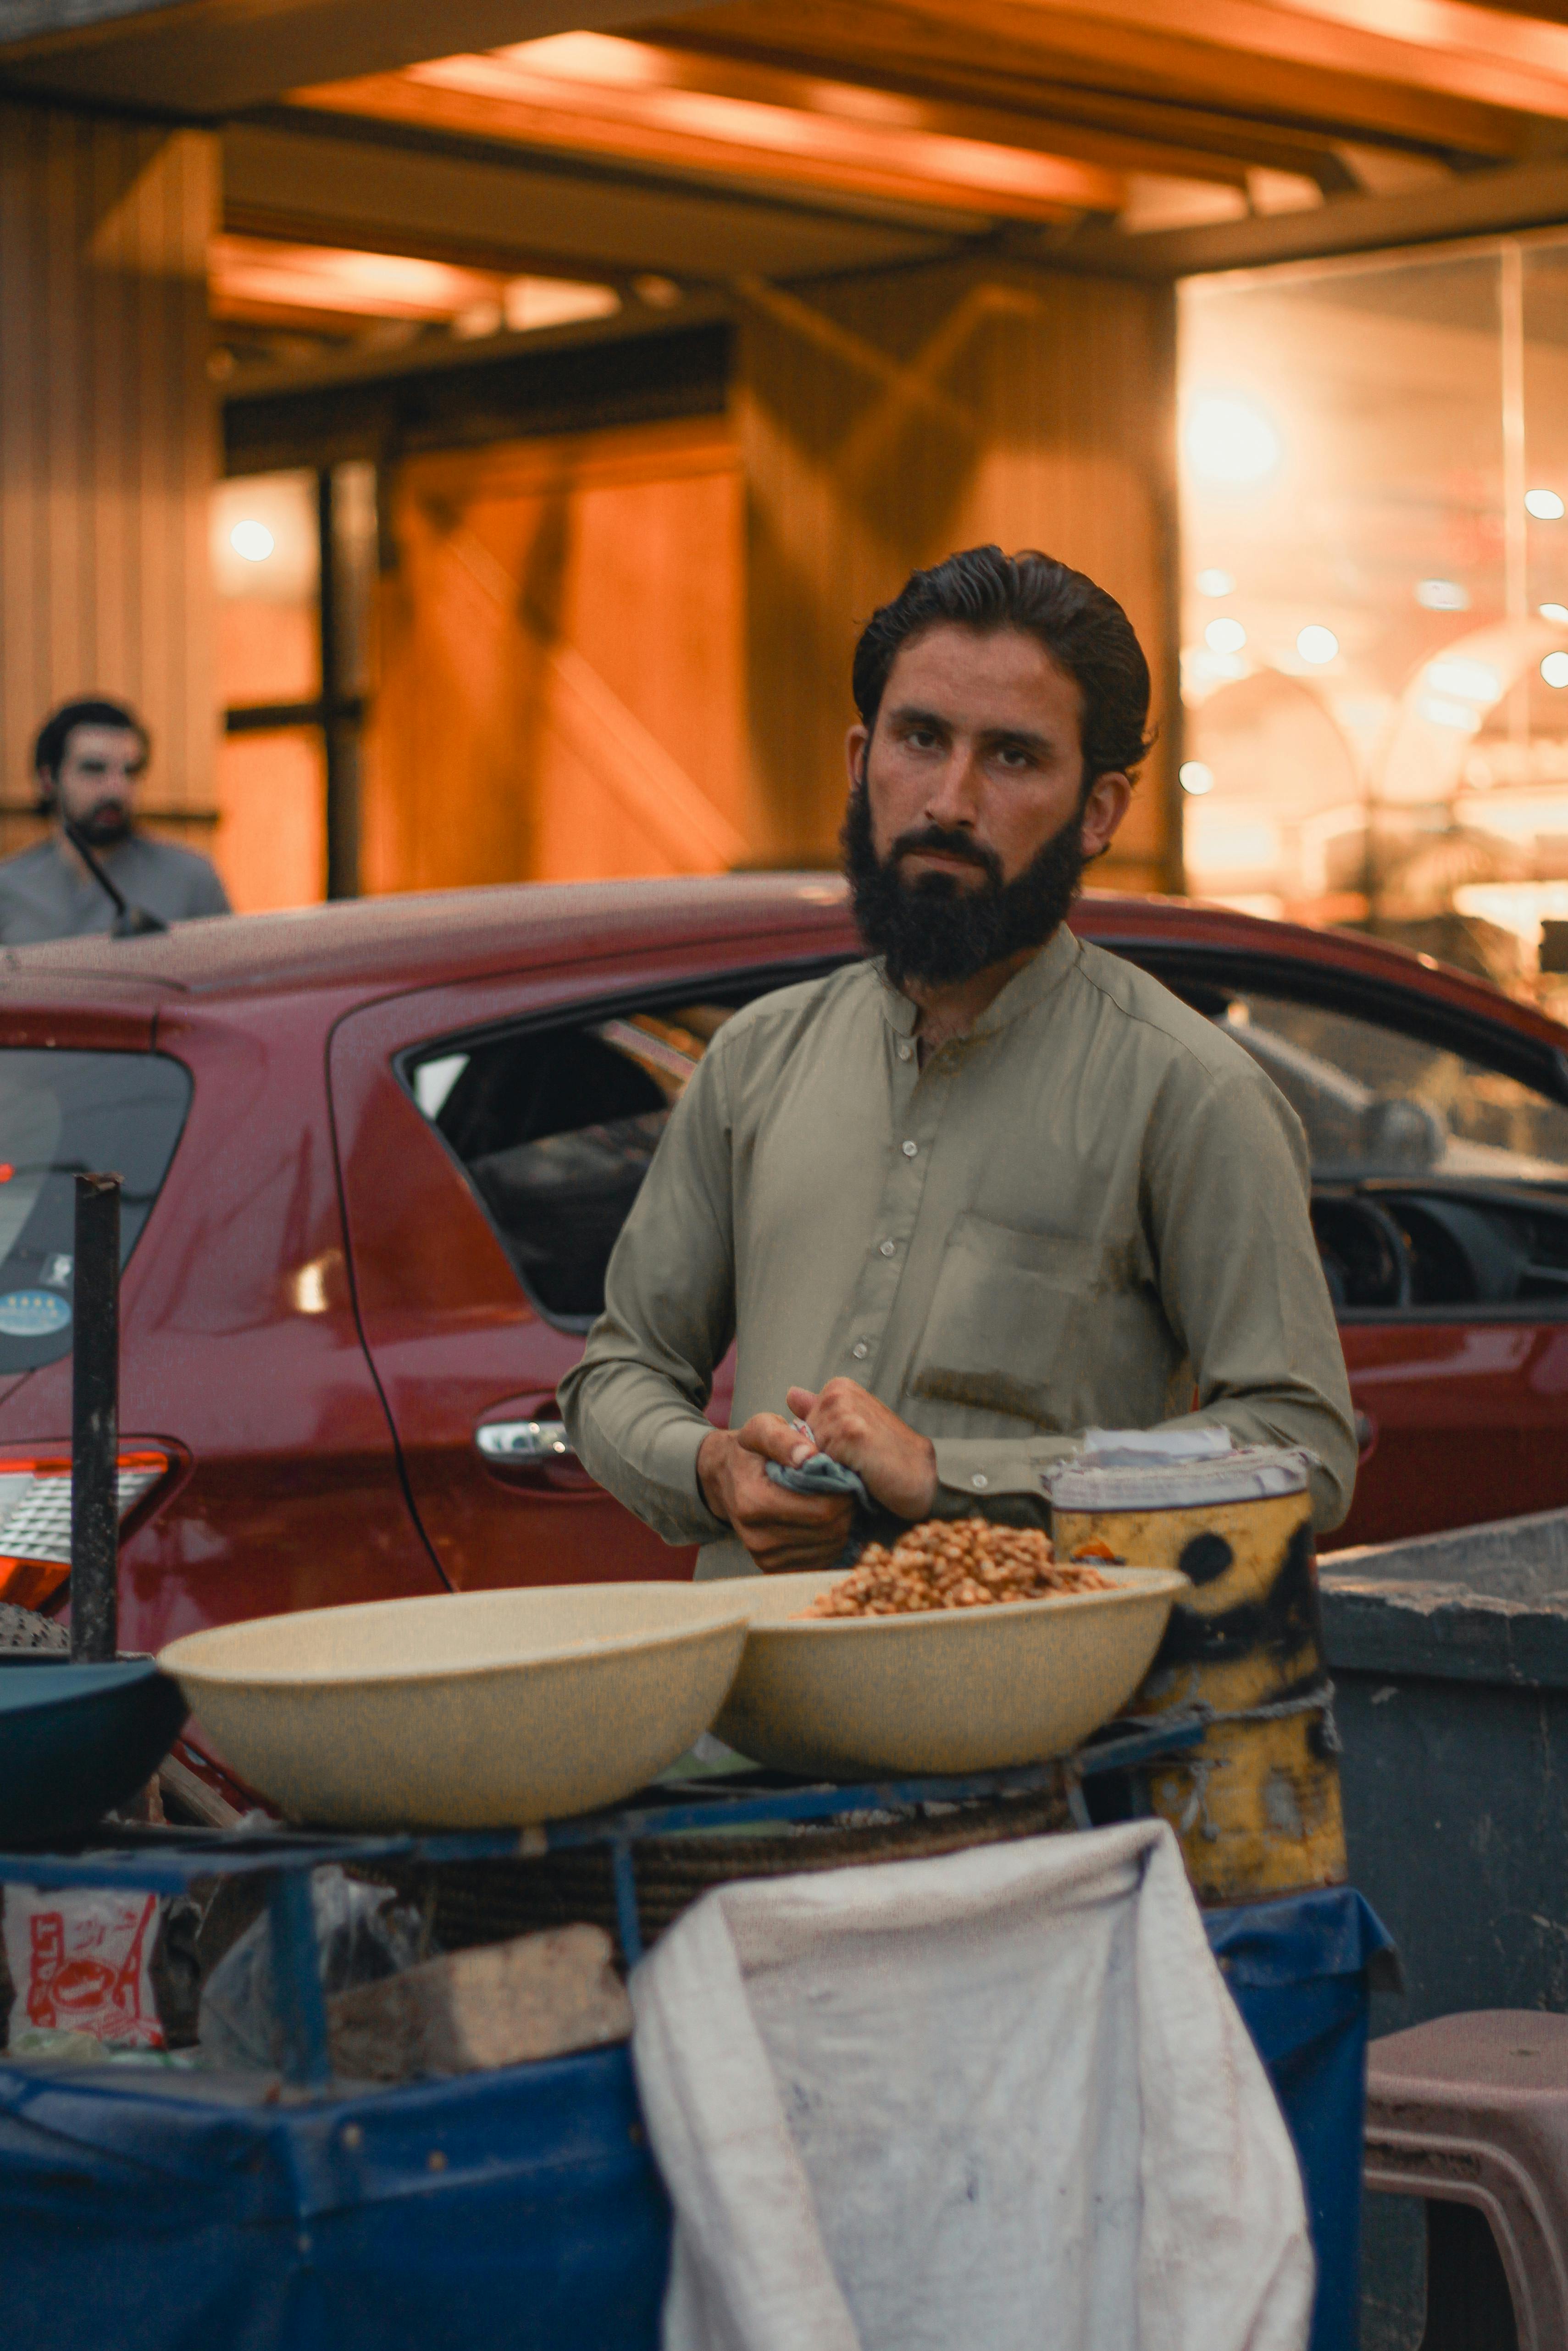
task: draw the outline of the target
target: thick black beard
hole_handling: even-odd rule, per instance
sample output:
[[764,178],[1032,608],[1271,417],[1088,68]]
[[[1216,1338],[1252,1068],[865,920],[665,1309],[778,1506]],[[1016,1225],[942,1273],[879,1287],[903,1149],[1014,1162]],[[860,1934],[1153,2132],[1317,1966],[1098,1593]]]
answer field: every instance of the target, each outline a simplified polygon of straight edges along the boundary
[[131,830],[130,811],[123,803],[110,801],[99,805],[85,818],[78,820],[78,827],[91,848],[113,848],[128,837]]
[[[857,925],[868,951],[883,958],[891,981],[946,985],[960,982],[1019,953],[1043,946],[1063,922],[1079,891],[1084,865],[1080,810],[1050,837],[1023,872],[1006,882],[995,852],[933,826],[900,836],[885,862],[876,857],[864,769],[851,794],[840,842]],[[904,883],[897,870],[900,854],[919,845],[970,857],[987,872],[987,883],[978,890],[963,890],[946,874],[924,874],[912,889]]]

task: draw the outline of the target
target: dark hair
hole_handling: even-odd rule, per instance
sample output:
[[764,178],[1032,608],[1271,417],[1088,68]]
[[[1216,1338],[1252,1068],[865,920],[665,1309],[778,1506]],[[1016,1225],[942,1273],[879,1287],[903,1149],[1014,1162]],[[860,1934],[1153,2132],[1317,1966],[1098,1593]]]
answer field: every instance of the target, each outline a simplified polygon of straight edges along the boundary
[[144,759],[151,752],[151,737],[146,726],[133,710],[120,702],[100,697],[86,697],[68,701],[52,712],[40,729],[34,744],[33,761],[35,774],[48,780],[40,786],[40,808],[46,812],[53,807],[53,786],[74,729],[84,725],[132,731],[140,737]]
[[1099,774],[1134,769],[1153,746],[1145,732],[1151,692],[1149,667],[1134,632],[1119,602],[1085,575],[1033,549],[1009,557],[992,544],[952,554],[931,569],[914,572],[894,600],[875,611],[857,643],[852,674],[854,699],[863,723],[873,728],[896,654],[913,639],[936,625],[956,624],[987,634],[1008,627],[1032,634],[1079,685],[1085,789]]

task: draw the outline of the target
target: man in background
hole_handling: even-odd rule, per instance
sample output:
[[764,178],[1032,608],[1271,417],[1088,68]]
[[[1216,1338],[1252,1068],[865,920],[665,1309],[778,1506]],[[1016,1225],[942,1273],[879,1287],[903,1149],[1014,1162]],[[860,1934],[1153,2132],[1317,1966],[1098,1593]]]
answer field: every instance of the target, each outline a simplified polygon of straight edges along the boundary
[[147,727],[128,705],[100,698],[82,698],[60,705],[42,726],[35,744],[34,765],[40,810],[55,820],[50,839],[0,862],[0,944],[14,946],[111,931],[118,908],[66,834],[66,822],[73,822],[127,905],[143,909],[165,924],[231,911],[222,882],[205,856],[140,833],[134,826],[134,802],[151,755]]

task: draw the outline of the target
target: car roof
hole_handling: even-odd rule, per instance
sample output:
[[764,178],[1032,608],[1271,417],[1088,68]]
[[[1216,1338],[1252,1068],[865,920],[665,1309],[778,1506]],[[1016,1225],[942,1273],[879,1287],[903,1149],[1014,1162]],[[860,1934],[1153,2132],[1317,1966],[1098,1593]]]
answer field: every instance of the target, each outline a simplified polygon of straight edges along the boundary
[[369,992],[442,984],[491,972],[576,960],[586,953],[798,931],[846,906],[846,885],[830,873],[729,875],[579,883],[518,883],[341,901],[280,912],[183,922],[167,932],[119,939],[98,935],[6,950],[0,974],[23,984],[48,974],[80,985],[96,979],[117,990],[131,980],[153,988],[207,997],[360,986]]
[[[844,880],[829,872],[788,872],[584,883],[504,884],[341,901],[288,911],[185,922],[166,932],[118,940],[101,935],[5,949],[0,956],[0,1002],[149,1008],[181,998],[238,998],[322,989],[333,995],[369,998],[622,953],[729,942],[756,945],[765,961],[771,942],[813,938],[831,955],[853,946]],[[1408,988],[1562,1047],[1568,1040],[1559,1024],[1481,981],[1361,933],[1321,931],[1178,898],[1086,892],[1072,914],[1073,928],[1109,946],[1218,947],[1265,964],[1283,960],[1333,968],[1347,979]]]

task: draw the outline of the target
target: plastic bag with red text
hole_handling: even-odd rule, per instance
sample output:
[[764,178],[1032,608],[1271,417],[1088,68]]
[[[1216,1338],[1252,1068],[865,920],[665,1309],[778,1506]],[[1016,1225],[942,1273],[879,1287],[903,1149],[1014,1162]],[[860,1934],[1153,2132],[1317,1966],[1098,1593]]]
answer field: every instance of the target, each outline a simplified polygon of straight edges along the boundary
[[4,1949],[14,1994],[9,2017],[9,2045],[15,2050],[27,2034],[60,2032],[88,2035],[114,2048],[162,2049],[165,2043],[150,1972],[161,1905],[156,1896],[77,1888],[48,1890],[14,1885],[4,1889]]

